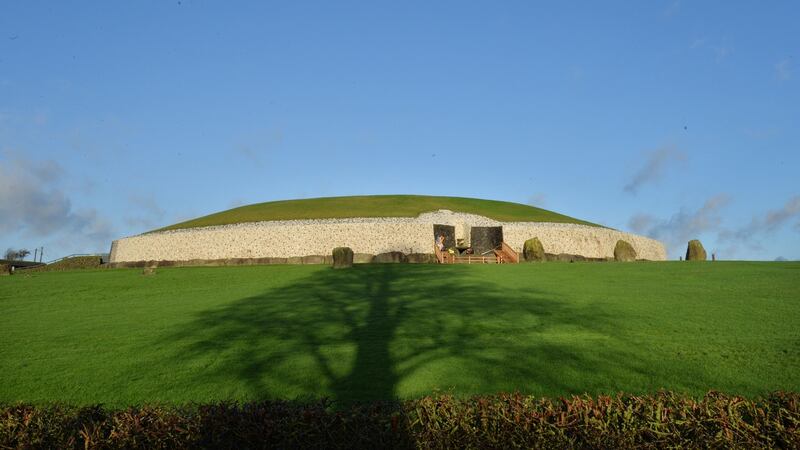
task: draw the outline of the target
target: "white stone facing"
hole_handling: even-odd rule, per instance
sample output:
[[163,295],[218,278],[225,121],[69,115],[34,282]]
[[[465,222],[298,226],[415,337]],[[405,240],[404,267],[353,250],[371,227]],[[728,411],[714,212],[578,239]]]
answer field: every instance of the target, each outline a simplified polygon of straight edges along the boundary
[[156,260],[183,261],[197,259],[210,259],[288,257],[329,254],[334,247],[345,246],[352,248],[355,253],[376,254],[393,251],[408,253],[432,253],[434,244],[433,223],[456,226],[456,237],[469,241],[469,231],[471,226],[503,226],[504,241],[521,253],[524,240],[538,236],[547,253],[564,253],[593,258],[613,257],[613,250],[617,240],[622,239],[631,243],[640,259],[666,260],[666,252],[663,244],[655,240],[606,228],[572,224],[532,222],[501,222],[482,216],[441,210],[422,214],[414,218],[362,218],[274,221],[246,223],[148,233],[118,240],[113,243],[110,259],[111,263]]
[[555,254],[564,253],[574,255],[579,255],[589,258],[611,258],[617,241],[624,240],[630,243],[637,253],[637,259],[658,260],[666,260],[666,251],[664,245],[659,241],[645,237],[606,228],[572,224],[536,223],[515,222],[503,224],[503,237],[505,242],[514,249],[521,253],[524,242],[533,237],[538,237],[542,244],[545,252]]

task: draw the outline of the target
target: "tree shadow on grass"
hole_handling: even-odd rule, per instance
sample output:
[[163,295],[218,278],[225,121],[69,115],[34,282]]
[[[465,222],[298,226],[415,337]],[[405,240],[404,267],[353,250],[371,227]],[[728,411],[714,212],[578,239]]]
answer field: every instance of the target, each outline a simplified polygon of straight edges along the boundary
[[[363,265],[344,270],[323,269],[290,285],[225,304],[220,308],[199,312],[196,317],[167,338],[179,348],[174,360],[193,371],[193,382],[213,390],[220,399],[245,396],[250,399],[328,397],[340,402],[395,399],[451,390],[457,394],[519,390],[526,393],[566,394],[599,391],[616,375],[647,374],[647,368],[631,354],[616,350],[595,356],[588,348],[592,346],[615,346],[618,317],[612,317],[593,305],[577,305],[547,292],[532,290],[518,291],[478,278],[484,272],[456,266],[393,265]],[[593,381],[590,374],[598,373],[600,377]]]

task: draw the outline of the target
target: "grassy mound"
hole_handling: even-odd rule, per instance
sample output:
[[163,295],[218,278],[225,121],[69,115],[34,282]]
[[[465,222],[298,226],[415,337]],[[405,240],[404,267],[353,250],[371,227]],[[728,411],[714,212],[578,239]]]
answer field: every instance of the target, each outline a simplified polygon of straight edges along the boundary
[[155,231],[190,228],[261,221],[346,218],[357,217],[415,217],[422,213],[442,209],[481,215],[501,221],[518,221],[572,223],[598,226],[592,223],[528,205],[500,201],[455,197],[446,197],[407,195],[379,195],[377,196],[350,196],[278,201],[248,205],[216,213],[165,227]]
[[101,258],[98,256],[76,256],[63,259],[51,264],[48,264],[28,269],[25,269],[25,273],[35,272],[66,271],[82,269],[96,269],[101,267]]

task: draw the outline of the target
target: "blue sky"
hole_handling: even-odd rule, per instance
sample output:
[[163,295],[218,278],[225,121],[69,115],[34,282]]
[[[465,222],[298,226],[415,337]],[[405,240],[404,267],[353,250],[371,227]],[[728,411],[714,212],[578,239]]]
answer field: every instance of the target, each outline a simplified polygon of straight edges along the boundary
[[722,259],[800,259],[800,33],[797,29],[798,2],[475,2],[258,2],[229,4],[183,0],[168,2],[4,2],[0,16],[0,249],[45,246],[45,260],[76,252],[107,251],[113,239],[242,204],[281,199],[359,194],[408,193],[478,197],[527,203],[662,240],[676,259],[690,238],[699,238]]

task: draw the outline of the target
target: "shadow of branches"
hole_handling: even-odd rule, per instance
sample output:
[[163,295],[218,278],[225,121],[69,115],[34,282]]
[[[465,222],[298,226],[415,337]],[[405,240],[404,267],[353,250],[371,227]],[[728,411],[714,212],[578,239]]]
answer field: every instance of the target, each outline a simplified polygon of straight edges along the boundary
[[[564,373],[590,373],[598,367],[617,367],[621,371],[645,373],[646,368],[626,353],[613,352],[614,364],[608,365],[608,354],[593,356],[592,352],[576,351],[575,339],[582,339],[611,347],[616,321],[592,305],[577,305],[544,291],[515,290],[476,277],[483,273],[456,266],[392,265],[359,265],[347,270],[323,269],[290,285],[228,303],[222,307],[201,312],[168,338],[177,344],[176,359],[193,366],[197,383],[219,387],[218,398],[227,398],[226,384],[246,385],[248,398],[277,398],[329,397],[337,401],[388,400],[428,394],[434,391],[481,393],[517,390],[530,393],[581,393],[592,387],[592,381],[584,378],[579,384]],[[597,379],[598,389],[616,373],[607,369]]]

